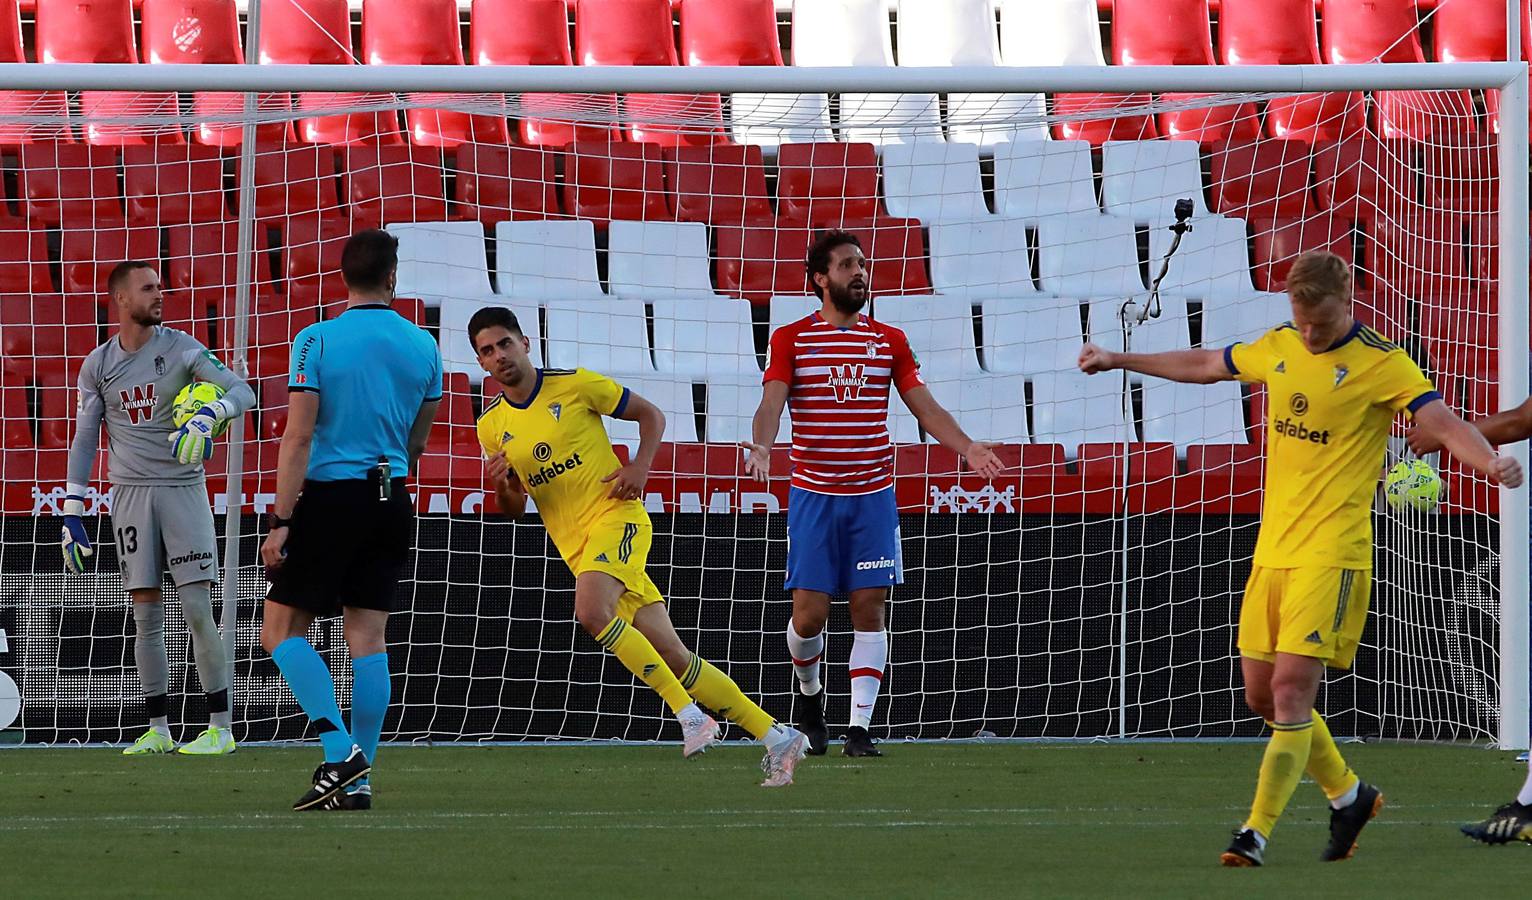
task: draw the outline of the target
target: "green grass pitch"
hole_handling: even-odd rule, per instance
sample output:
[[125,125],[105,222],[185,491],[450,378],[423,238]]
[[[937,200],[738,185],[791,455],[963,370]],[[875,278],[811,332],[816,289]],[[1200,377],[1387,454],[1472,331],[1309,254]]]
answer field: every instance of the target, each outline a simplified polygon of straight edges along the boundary
[[0,892],[9,897],[562,896],[790,896],[1282,897],[1524,896],[1532,877],[1532,846],[1482,847],[1459,835],[1456,827],[1512,797],[1525,771],[1510,753],[1441,745],[1348,744],[1342,748],[1357,770],[1384,788],[1389,804],[1365,833],[1354,861],[1320,864],[1328,811],[1317,788],[1305,781],[1273,839],[1264,870],[1222,870],[1217,857],[1246,810],[1261,750],[1259,744],[885,745],[885,759],[809,758],[792,788],[770,791],[758,788],[758,749],[732,745],[685,763],[676,747],[384,747],[375,779],[377,806],[369,813],[295,813],[288,811],[318,759],[317,749],[251,747],[227,758],[123,758],[115,749],[25,749],[0,752]]

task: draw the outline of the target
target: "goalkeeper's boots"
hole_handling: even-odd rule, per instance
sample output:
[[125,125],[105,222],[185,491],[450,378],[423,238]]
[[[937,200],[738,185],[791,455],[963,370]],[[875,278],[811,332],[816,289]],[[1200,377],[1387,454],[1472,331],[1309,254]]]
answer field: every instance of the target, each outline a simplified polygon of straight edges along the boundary
[[866,728],[859,726],[851,726],[847,730],[844,740],[842,752],[845,757],[880,757],[884,755],[878,750]]
[[824,698],[824,689],[812,693],[807,695],[797,691],[795,697],[797,726],[807,737],[809,742],[807,754],[818,756],[827,753],[828,729],[823,710]]
[[178,753],[188,755],[210,756],[231,754],[238,750],[230,729],[211,725],[195,739],[179,748]]
[[135,756],[170,753],[176,748],[172,739],[166,734],[150,728],[131,745],[123,751],[123,756]]
[[336,794],[322,804],[320,809],[326,811],[365,811],[371,809],[372,793],[370,785],[366,784],[354,785]]
[[698,712],[696,716],[684,716],[680,719],[683,735],[683,757],[688,759],[701,754],[719,740],[720,727],[717,721],[703,713]]
[[1513,841],[1532,843],[1532,806],[1513,801],[1498,808],[1492,816],[1481,822],[1462,826],[1461,830],[1465,835],[1484,843],[1494,845],[1509,843]]
[[796,766],[806,755],[809,743],[807,736],[796,729],[787,728],[788,736],[773,747],[768,748],[760,766],[766,777],[761,786],[770,788],[792,785]]
[[354,746],[345,760],[335,763],[323,763],[315,769],[312,787],[292,806],[295,811],[314,810],[348,786],[370,774],[370,764],[358,746]]
[[1254,831],[1247,827],[1235,832],[1234,837],[1227,849],[1221,855],[1220,860],[1223,867],[1259,867],[1263,865],[1263,851]]
[[1359,782],[1355,801],[1342,809],[1332,809],[1330,824],[1330,840],[1321,856],[1321,861],[1337,861],[1351,858],[1356,850],[1358,836],[1362,829],[1384,806],[1384,798],[1378,788],[1365,782]]

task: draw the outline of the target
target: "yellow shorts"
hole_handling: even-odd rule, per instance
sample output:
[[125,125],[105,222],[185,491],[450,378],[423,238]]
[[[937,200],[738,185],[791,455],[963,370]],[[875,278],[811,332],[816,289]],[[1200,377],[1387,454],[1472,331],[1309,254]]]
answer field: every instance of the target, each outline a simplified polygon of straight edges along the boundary
[[631,522],[620,516],[612,516],[598,520],[589,531],[584,545],[570,560],[570,567],[576,577],[586,572],[597,571],[610,575],[620,581],[626,588],[618,603],[617,616],[629,622],[638,609],[653,603],[664,603],[664,598],[645,570],[647,558],[652,542],[652,525],[648,522]]
[[1336,669],[1349,669],[1355,657],[1365,625],[1370,597],[1371,570],[1321,567],[1273,568],[1254,566],[1246,586],[1239,620],[1238,645],[1243,655],[1271,663],[1278,652],[1313,657]]

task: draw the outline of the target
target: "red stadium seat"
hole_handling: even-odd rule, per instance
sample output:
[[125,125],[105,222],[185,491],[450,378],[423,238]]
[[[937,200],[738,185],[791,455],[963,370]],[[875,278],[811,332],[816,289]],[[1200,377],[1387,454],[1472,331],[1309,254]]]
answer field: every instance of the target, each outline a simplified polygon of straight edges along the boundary
[[[1208,4],[1201,0],[1113,0],[1113,54],[1117,65],[1214,65]],[[1158,115],[1158,130],[1167,137],[1197,140],[1204,145],[1233,137],[1252,138],[1260,131],[1256,105],[1247,103],[1229,106],[1167,111]],[[1169,104],[1193,101],[1208,95],[1184,93],[1166,93],[1160,99]]]
[[[347,65],[358,62],[352,52],[349,9],[346,0],[270,0],[261,6],[261,63]],[[357,112],[309,117],[297,121],[297,135],[304,142],[345,146],[370,143],[402,143],[397,114],[391,110],[375,112]],[[311,112],[348,108],[361,104],[392,102],[389,95],[357,93],[303,93],[296,96],[296,109]]]
[[675,215],[679,220],[719,225],[766,221],[773,215],[767,192],[763,156],[760,146],[731,144],[706,147],[688,147],[668,148],[663,152],[666,181],[673,193]]
[[472,404],[474,390],[466,373],[454,372],[445,375],[442,399],[430,437],[432,448],[438,452],[450,452],[457,455],[467,455],[476,465],[481,455],[477,450],[476,418]]
[[744,66],[750,65],[783,66],[774,0],[710,0],[704,4],[680,4],[680,60],[687,65]]
[[191,222],[222,222],[227,218],[223,179],[223,159],[218,149],[198,146],[170,147],[126,147],[123,152],[127,214],[130,223],[137,225],[162,225]]
[[349,222],[341,218],[308,215],[294,217],[285,222],[283,251],[288,293],[294,308],[316,307],[325,302],[346,298],[347,292],[340,271],[340,259],[344,244],[352,230]]
[[[288,371],[290,352],[296,336],[302,329],[317,321],[317,309],[313,306],[288,309],[283,301],[267,301],[257,305],[251,317],[247,337],[249,371],[254,376],[264,379],[275,376],[284,378]],[[226,316],[225,330],[232,327]],[[285,380],[281,382],[285,399]]]
[[927,270],[927,255],[923,233],[918,220],[885,217],[870,220],[845,222],[841,227],[859,237],[869,266],[869,287],[871,296],[930,294],[932,290]]
[[1343,140],[1316,145],[1314,153],[1314,184],[1319,208],[1331,210],[1356,218],[1362,218],[1413,205],[1415,201],[1415,177],[1411,167],[1411,144],[1400,140],[1379,140],[1364,136],[1354,136]]
[[1211,204],[1213,212],[1253,219],[1291,218],[1306,216],[1310,205],[1309,181],[1312,149],[1309,144],[1276,140],[1230,142],[1214,147],[1210,155]]
[[474,144],[460,147],[456,155],[455,199],[466,218],[475,218],[488,227],[498,221],[558,217],[560,213],[556,189],[556,169],[559,153],[538,147],[512,147]]
[[1349,260],[1354,259],[1352,226],[1349,220],[1325,213],[1300,218],[1252,221],[1254,267],[1252,271],[1256,290],[1279,292],[1284,289],[1286,274],[1297,255],[1308,250],[1326,250]]
[[[72,136],[68,120],[69,113],[67,97],[64,92],[0,91],[0,118],[26,117],[34,121],[17,118],[13,123],[0,124],[0,147],[12,147],[36,141],[70,140]],[[0,0],[0,63],[24,63],[28,61],[22,46],[21,22],[16,0]],[[47,117],[46,121],[36,121],[36,117]]]
[[622,99],[626,136],[631,141],[652,143],[665,147],[689,146],[696,147],[729,142],[728,133],[724,125],[721,98],[716,94],[627,94]]
[[1457,142],[1432,143],[1422,147],[1423,168],[1425,179],[1425,202],[1434,208],[1470,211],[1488,211],[1498,208],[1498,149],[1494,140],[1483,138],[1467,138]]
[[[1234,65],[1318,65],[1321,61],[1315,24],[1313,0],[1223,0],[1219,16],[1220,52],[1223,63]],[[1268,102],[1266,113],[1266,132],[1273,137],[1299,140],[1336,139],[1362,130],[1365,125],[1365,107],[1360,94],[1313,94],[1274,98]]]
[[575,217],[593,220],[600,229],[612,219],[659,220],[670,218],[666,200],[660,149],[651,144],[578,142],[571,146],[571,153],[566,163],[563,205],[565,210]]
[[[1434,54],[1437,62],[1502,61],[1506,58],[1506,0],[1452,0],[1445,3],[1439,2],[1432,17]],[[1529,55],[1525,39],[1529,23],[1527,1],[1522,0],[1522,55],[1524,59]]]
[[670,4],[665,0],[575,0],[575,57],[580,65],[649,65],[672,66],[677,64]]
[[[1061,140],[1083,140],[1096,147],[1107,141],[1148,140],[1159,136],[1154,115],[1120,112],[1149,106],[1152,98],[1147,94],[1108,94],[1061,93],[1054,96],[1054,112],[1056,116],[1068,117],[1054,123],[1053,132],[1055,138]],[[1090,113],[1111,113],[1111,117],[1099,119],[1084,118]]]
[[716,226],[716,278],[718,291],[761,305],[767,304],[773,295],[803,294],[809,291],[804,265],[812,232],[807,226],[783,224]]
[[86,225],[101,220],[117,220],[123,217],[117,182],[117,151],[112,148],[50,142],[23,144],[20,148],[20,168],[19,179],[25,213],[32,222],[48,226],[69,225]]
[[876,217],[884,213],[878,192],[878,170],[876,150],[868,143],[819,142],[815,143],[780,145],[778,158],[779,174],[778,182],[779,217],[805,223],[818,227],[837,227],[845,219],[864,220]]
[[257,146],[254,159],[255,215],[262,220],[282,220],[292,216],[314,215],[339,216],[336,180],[336,155],[333,149],[326,147],[289,147]]
[[357,146],[344,151],[346,191],[353,225],[373,227],[401,222],[440,221],[448,218],[444,181],[444,167],[440,151],[431,148],[396,146]]
[[53,289],[49,272],[49,262],[45,231],[40,228],[29,229],[26,220],[7,217],[0,219],[0,294],[43,294]]
[[[237,286],[237,223],[230,221],[216,224],[174,225],[167,229],[168,250],[165,283],[168,288],[191,295],[199,307],[218,307],[221,315],[232,306]],[[269,250],[263,229],[257,228],[255,234],[251,278],[252,298],[270,294],[273,286],[269,263]]]
[[157,228],[130,227],[120,221],[111,223],[99,223],[89,228],[66,228],[61,232],[60,251],[62,267],[62,288],[64,293],[102,298],[106,297],[106,280],[113,266],[127,260],[155,260],[159,258],[160,243]]
[[1459,216],[1422,207],[1396,211],[1393,215],[1362,223],[1364,258],[1363,286],[1378,294],[1393,292],[1418,300],[1435,297],[1459,297],[1467,293],[1470,286],[1467,248],[1465,244],[1463,220]]
[[[37,54],[39,62],[94,63],[137,63],[131,0],[39,0],[36,15]],[[106,118],[133,116],[175,117],[178,113],[175,94],[156,92],[83,91],[79,100],[87,143],[115,146],[165,142],[178,144],[184,140],[179,125],[164,123],[125,124],[97,121]]]
[[18,383],[0,382],[0,449],[9,450],[31,449],[34,445],[31,417],[27,400],[27,392],[24,386]]
[[[568,26],[568,8],[563,0],[474,0],[471,13],[470,44],[473,63],[481,65],[572,65]],[[519,97],[520,105],[517,132],[521,143],[559,148],[574,141],[599,141],[616,137],[611,127],[597,125],[574,126],[567,121],[569,108],[576,103],[581,108],[617,120],[617,101],[615,96],[581,97],[559,94],[524,94]],[[548,119],[539,117],[544,112],[552,114]],[[561,113],[566,121],[557,120]]]
[[39,416],[39,433],[37,445],[40,449],[59,449],[69,447],[74,417],[76,386],[64,377],[52,377],[37,385]]
[[[1255,140],[1261,129],[1258,108],[1252,103],[1207,107],[1197,107],[1161,112],[1157,118],[1158,131],[1166,138],[1174,139],[1195,140],[1205,146],[1228,140]],[[1194,93],[1167,93],[1160,96],[1160,103],[1192,103],[1210,95]]]

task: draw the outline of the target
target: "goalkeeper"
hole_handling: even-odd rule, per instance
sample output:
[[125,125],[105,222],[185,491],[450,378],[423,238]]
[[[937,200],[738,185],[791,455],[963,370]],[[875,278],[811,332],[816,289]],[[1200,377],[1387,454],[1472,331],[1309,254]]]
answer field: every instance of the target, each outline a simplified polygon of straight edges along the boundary
[[[202,464],[212,453],[212,436],[221,423],[250,409],[256,401],[252,390],[191,335],[162,325],[163,297],[158,273],[148,262],[128,261],[114,267],[106,287],[119,312],[118,334],[88,354],[79,374],[76,428],[69,455],[62,535],[63,560],[69,573],[80,574],[93,549],[82,520],[86,487],[91,478],[103,424],[108,437],[113,526],[123,583],[131,599],[135,626],[134,655],[150,721],[148,730],[123,752],[131,756],[164,753],[174,749],[168,718],[168,662],[160,586],[167,566],[175,583],[210,717],[209,727],[179,751],[189,755],[218,755],[234,752],[229,705],[230,667],[212,612],[211,587],[218,573],[217,544]],[[184,386],[196,381],[212,382],[224,389],[224,397],[201,408],[179,429],[172,425],[174,399]]]
[[[641,498],[648,470],[663,433],[665,417],[655,406],[607,377],[585,370],[535,369],[528,358],[529,343],[512,311],[499,306],[479,309],[467,323],[468,336],[481,367],[501,385],[501,394],[487,405],[476,426],[487,460],[487,472],[503,511],[513,518],[523,513],[530,493],[551,539],[576,577],[575,615],[582,627],[664,700],[681,724],[686,758],[702,752],[718,738],[719,724],[700,709],[698,702],[747,730],[766,746],[764,787],[791,785],[797,763],[805,754],[809,739],[801,732],[779,724],[746,696],[726,674],[685,647],[669,619],[664,600],[644,569],[653,531]],[[640,423],[640,445],[631,463],[620,465],[601,422],[603,414]]]
[[1124,369],[1176,381],[1205,384],[1233,379],[1266,385],[1268,394],[1267,461],[1261,529],[1241,607],[1238,637],[1247,704],[1267,721],[1273,733],[1264,752],[1250,817],[1220,858],[1227,867],[1261,866],[1267,840],[1305,770],[1325,792],[1331,804],[1330,839],[1320,858],[1329,862],[1351,857],[1360,831],[1383,805],[1382,793],[1351,772],[1314,705],[1325,667],[1348,670],[1357,651],[1367,614],[1372,566],[1371,511],[1391,425],[1397,413],[1410,412],[1417,426],[1493,482],[1518,487],[1523,475],[1515,459],[1498,456],[1482,436],[1449,409],[1420,370],[1401,349],[1351,317],[1352,279],[1349,264],[1334,254],[1310,251],[1297,257],[1286,280],[1293,318],[1251,343],[1226,348],[1143,354],[1110,352],[1087,343],[1078,364],[1087,373]]

